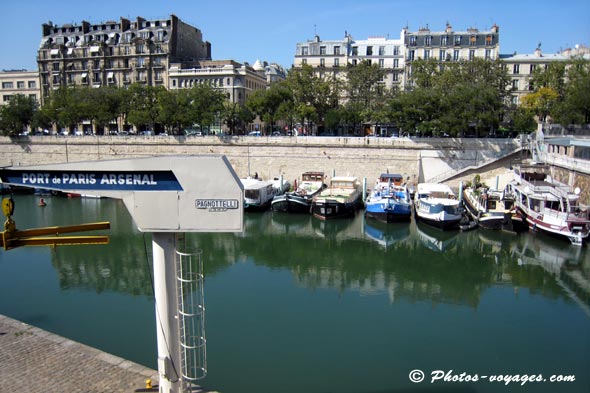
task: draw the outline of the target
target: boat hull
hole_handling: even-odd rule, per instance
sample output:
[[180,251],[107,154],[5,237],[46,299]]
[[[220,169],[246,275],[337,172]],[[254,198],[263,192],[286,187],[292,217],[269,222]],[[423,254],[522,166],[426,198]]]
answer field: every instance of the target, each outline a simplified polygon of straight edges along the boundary
[[381,202],[371,203],[367,203],[365,213],[366,217],[375,219],[384,222],[402,222],[407,221],[411,219],[411,205],[394,204],[388,205],[388,208],[383,208],[383,202],[387,203],[386,199],[385,201]]
[[244,202],[244,211],[251,212],[260,212],[267,211],[271,205],[271,201],[270,200],[264,203],[254,203]]
[[314,216],[320,219],[324,220],[342,218],[353,216],[356,212],[359,207],[360,202],[360,198],[358,198],[353,201],[346,203],[335,201],[330,201],[330,200],[312,204],[312,212]]
[[442,230],[451,230],[458,229],[460,220],[461,222],[461,217],[457,217],[442,219],[436,217],[423,215],[417,213],[416,216],[418,220],[424,223]]
[[278,212],[292,213],[303,214],[309,214],[311,211],[311,200],[307,198],[296,195],[290,194],[283,194],[285,195],[278,196],[274,198],[271,204],[271,210]]

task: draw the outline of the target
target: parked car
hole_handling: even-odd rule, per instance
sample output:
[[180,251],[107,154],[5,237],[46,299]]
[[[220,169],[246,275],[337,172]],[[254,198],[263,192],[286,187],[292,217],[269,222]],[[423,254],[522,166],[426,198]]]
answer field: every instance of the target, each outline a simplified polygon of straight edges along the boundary
[[248,136],[262,136],[261,132],[259,131],[253,131],[249,133]]
[[154,135],[154,132],[151,130],[144,130],[139,132],[139,135],[145,136],[149,136]]
[[83,131],[81,130],[76,129],[75,131],[74,129],[74,136],[83,136]]

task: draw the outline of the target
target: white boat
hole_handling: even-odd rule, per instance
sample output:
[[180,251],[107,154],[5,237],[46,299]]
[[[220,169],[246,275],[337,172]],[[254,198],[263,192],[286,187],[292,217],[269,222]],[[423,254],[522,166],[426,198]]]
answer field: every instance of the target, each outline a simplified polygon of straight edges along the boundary
[[300,183],[295,185],[296,190],[292,192],[288,192],[274,197],[271,204],[272,211],[310,214],[312,201],[314,196],[322,191],[327,186],[324,182],[325,178],[324,172],[306,172],[302,174]]
[[339,177],[333,177],[330,181],[330,186],[317,195],[313,198],[312,205],[312,211],[314,216],[324,220],[328,219],[352,216],[360,206],[362,202],[361,184],[356,177],[349,177],[341,176]]
[[247,211],[263,211],[269,208],[273,199],[277,195],[281,194],[290,186],[288,182],[282,182],[276,179],[272,181],[260,180],[262,179],[245,178],[247,179],[240,179],[244,188],[244,209]]
[[581,246],[587,239],[590,232],[590,223],[587,208],[582,208],[579,203],[580,189],[572,190],[568,185],[558,182],[550,176],[548,166],[543,164],[528,164],[514,167],[514,180],[508,184],[508,190],[514,197],[516,206],[522,213],[531,229],[535,229],[570,240],[572,244]]
[[[485,187],[480,187],[476,188],[468,187],[463,190],[463,202],[467,212],[473,221],[477,223],[479,227],[486,229],[506,229],[511,231],[515,230],[517,226],[513,225],[513,217],[515,215],[513,198],[507,197],[504,191],[490,189]],[[521,217],[516,216],[514,219],[517,220]]]
[[412,203],[409,191],[407,187],[403,182],[403,176],[398,174],[393,174],[386,173],[381,174],[369,196],[365,202],[365,216],[385,222],[406,221],[411,218]]
[[419,183],[415,195],[415,214],[418,219],[428,224],[444,230],[451,229],[456,229],[462,217],[462,211],[459,201],[449,186],[443,184],[423,183]]

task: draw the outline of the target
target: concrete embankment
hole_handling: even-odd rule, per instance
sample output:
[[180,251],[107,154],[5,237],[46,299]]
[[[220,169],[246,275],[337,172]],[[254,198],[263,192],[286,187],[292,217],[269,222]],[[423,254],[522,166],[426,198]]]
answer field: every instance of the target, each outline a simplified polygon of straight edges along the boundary
[[473,139],[435,138],[413,139],[404,138],[306,137],[229,137],[221,138],[213,136],[187,138],[171,136],[162,137],[116,136],[95,137],[91,136],[78,137],[35,136],[15,138],[0,137],[0,166],[17,166],[164,155],[186,155],[219,154],[226,155],[240,178],[257,173],[260,177],[269,178],[281,176],[292,182],[305,171],[323,171],[328,175],[354,175],[361,179],[366,177],[370,185],[382,172],[399,173],[409,177],[412,184],[422,181],[444,181],[469,168],[479,169],[486,165],[516,154],[520,149],[519,141],[510,139]]
[[146,379],[151,379],[154,386],[158,384],[158,372],[132,362],[67,339],[13,319],[0,315],[0,392],[54,393],[73,392],[96,393],[100,392],[123,393],[138,391],[157,391],[157,389],[146,390]]

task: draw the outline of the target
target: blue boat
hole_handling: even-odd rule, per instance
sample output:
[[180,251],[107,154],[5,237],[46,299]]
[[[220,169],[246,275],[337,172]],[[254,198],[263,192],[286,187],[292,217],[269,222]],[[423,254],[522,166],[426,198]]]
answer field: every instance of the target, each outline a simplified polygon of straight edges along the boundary
[[398,174],[392,174],[387,173],[381,174],[369,196],[366,201],[366,205],[365,216],[385,222],[392,222],[407,221],[411,219],[412,206],[412,202],[407,185],[403,183],[403,176]]

